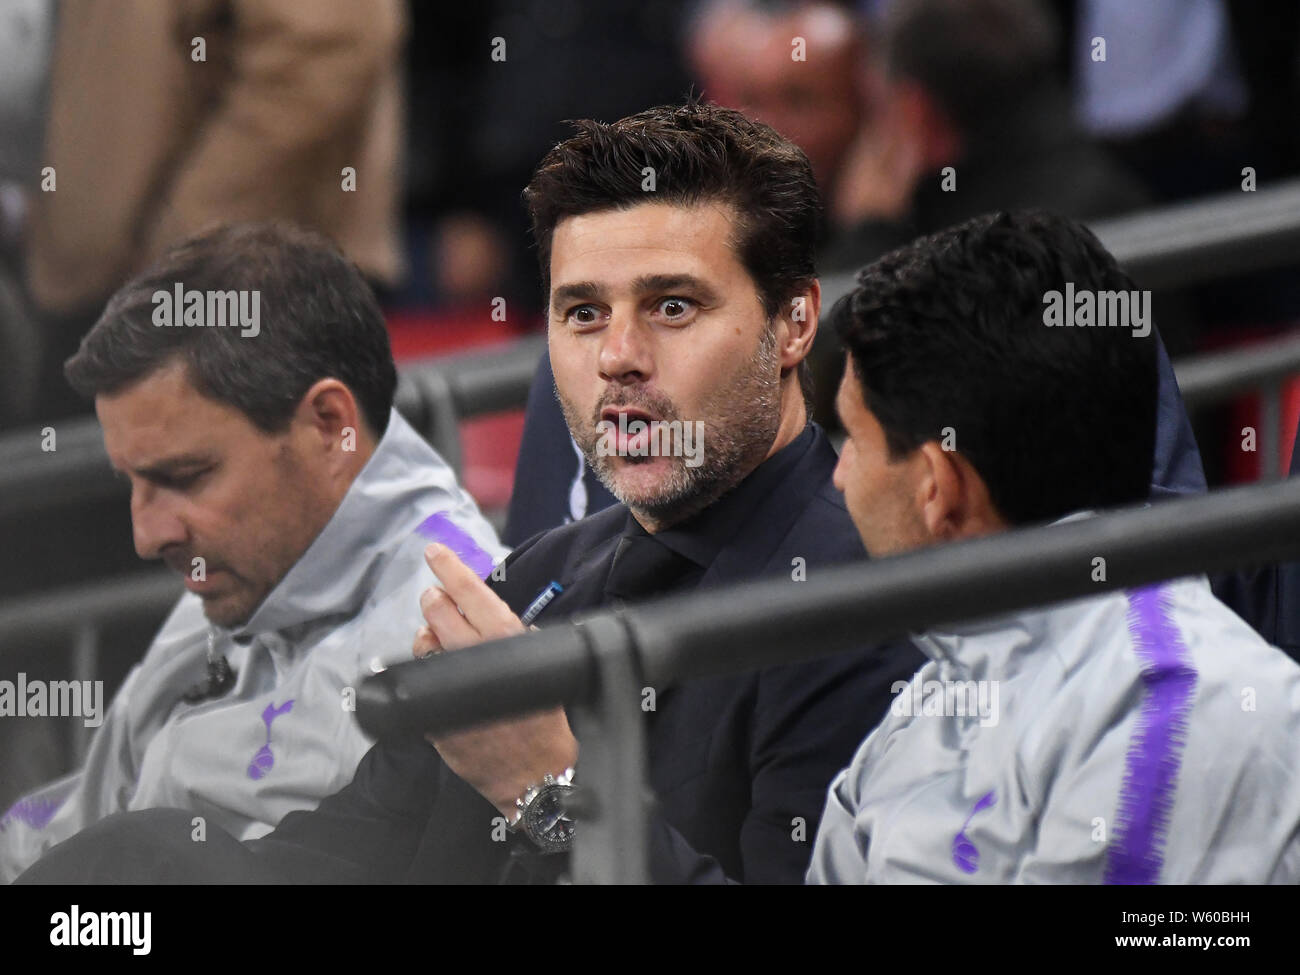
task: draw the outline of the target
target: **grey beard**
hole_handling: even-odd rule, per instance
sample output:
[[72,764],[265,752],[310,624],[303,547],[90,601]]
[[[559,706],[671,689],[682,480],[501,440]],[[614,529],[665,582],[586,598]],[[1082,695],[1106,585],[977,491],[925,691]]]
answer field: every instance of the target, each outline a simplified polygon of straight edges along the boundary
[[[769,324],[760,342],[760,347],[744,369],[729,385],[705,402],[702,412],[715,418],[713,422],[705,420],[703,462],[696,468],[687,467],[682,457],[675,457],[668,473],[653,494],[630,495],[618,486],[614,458],[597,454],[598,435],[593,432],[602,407],[598,406],[596,420],[589,426],[580,426],[576,414],[561,397],[560,402],[570,431],[582,430],[583,436],[574,438],[585,459],[603,485],[643,523],[650,523],[658,530],[677,524],[705,509],[745,479],[764,459],[780,426],[780,374],[778,366],[775,329]],[[665,420],[678,419],[676,412],[659,417]]]

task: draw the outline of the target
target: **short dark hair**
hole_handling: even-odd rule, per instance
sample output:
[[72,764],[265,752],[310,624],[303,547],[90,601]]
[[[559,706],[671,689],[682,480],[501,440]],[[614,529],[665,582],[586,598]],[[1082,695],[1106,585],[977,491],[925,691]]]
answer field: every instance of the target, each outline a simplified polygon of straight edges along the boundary
[[887,69],[891,75],[915,80],[927,90],[963,132],[975,130],[1053,82],[1059,29],[1053,14],[1041,0],[894,0],[885,13],[882,33]]
[[[325,236],[283,223],[245,223],[224,226],[193,236],[169,248],[155,264],[123,285],[108,301],[103,313],[64,367],[68,382],[85,397],[116,393],[178,358],[186,364],[190,381],[201,394],[241,410],[257,428],[269,433],[283,432],[306,391],[319,379],[334,378],[345,384],[356,398],[365,421],[377,437],[386,430],[397,380],[386,327],[374,294],[359,272]],[[187,292],[258,292],[259,331],[246,337],[235,327],[160,327],[154,323],[156,291],[172,293],[178,283]]]
[[[562,219],[594,212],[630,208],[651,201],[683,206],[715,201],[731,204],[737,214],[735,252],[756,285],[767,319],[773,319],[816,278],[815,256],[824,231],[822,202],[809,160],[801,149],[769,126],[749,119],[739,112],[692,98],[683,104],[655,107],[611,123],[583,120],[572,122],[576,134],[553,147],[541,161],[523,194],[538,252],[545,300],[549,294],[551,245],[555,228]],[[654,170],[654,192],[643,189],[645,166]],[[810,388],[806,360],[798,374],[806,395]]]
[[892,460],[954,429],[956,450],[977,469],[1001,515],[1014,525],[1050,521],[1074,511],[1138,502],[1148,496],[1154,454],[1157,388],[1155,327],[1144,338],[1125,327],[1047,327],[1045,296],[1072,283],[1077,291],[1135,291],[1133,283],[1087,227],[1064,217],[1033,210],[982,216],[914,242],[882,257],[859,273],[856,288],[837,303],[830,316],[847,346],[868,407],[883,427]]

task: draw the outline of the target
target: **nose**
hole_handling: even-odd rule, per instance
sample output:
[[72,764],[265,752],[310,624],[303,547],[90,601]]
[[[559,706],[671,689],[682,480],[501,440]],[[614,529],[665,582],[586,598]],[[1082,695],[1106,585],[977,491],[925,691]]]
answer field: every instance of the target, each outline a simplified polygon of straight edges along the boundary
[[603,332],[599,360],[600,377],[607,382],[626,384],[650,379],[654,372],[653,359],[647,327],[636,319],[633,313],[615,313]]
[[132,486],[131,509],[134,545],[139,557],[146,560],[158,559],[169,545],[182,544],[188,539],[185,527],[165,493],[146,483],[138,483]]

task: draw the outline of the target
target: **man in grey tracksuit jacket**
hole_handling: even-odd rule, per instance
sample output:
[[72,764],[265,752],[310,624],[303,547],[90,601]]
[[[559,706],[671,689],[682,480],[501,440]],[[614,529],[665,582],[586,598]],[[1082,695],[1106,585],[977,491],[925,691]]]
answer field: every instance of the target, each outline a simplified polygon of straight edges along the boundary
[[[913,638],[930,659],[910,682],[898,682],[890,711],[831,785],[807,878],[813,882],[1061,883],[1252,883],[1300,881],[1300,667],[1213,596],[1203,575],[932,629]],[[1083,313],[1057,323],[1043,312],[1067,289],[1095,300],[1147,300],[1086,227],[1048,212],[993,213],[916,241],[862,270],[856,290],[831,313],[851,354],[837,402],[848,435],[834,479],[873,558],[1064,520],[1142,501],[1157,437],[1157,350],[1123,313],[1103,324]]]
[[[9,882],[51,847],[114,812],[163,806],[191,809],[204,822],[247,840],[267,834],[290,811],[310,808],[351,781],[357,764],[373,742],[355,722],[352,689],[365,674],[410,657],[412,637],[422,622],[418,596],[432,581],[422,553],[431,540],[445,543],[484,576],[508,553],[450,468],[395,410],[384,434],[325,528],[245,623],[232,630],[209,624],[198,595],[183,595],[144,656],[120,687],[81,767],[19,800],[0,820],[0,881]],[[185,700],[186,691],[204,675],[210,640],[213,653],[226,657],[237,676],[229,691],[196,703]]]
[[1089,598],[916,636],[914,641],[931,659],[907,686],[900,687],[890,713],[832,784],[810,868],[809,882],[1074,883],[1251,883],[1300,881],[1300,667],[1214,598],[1203,576]]

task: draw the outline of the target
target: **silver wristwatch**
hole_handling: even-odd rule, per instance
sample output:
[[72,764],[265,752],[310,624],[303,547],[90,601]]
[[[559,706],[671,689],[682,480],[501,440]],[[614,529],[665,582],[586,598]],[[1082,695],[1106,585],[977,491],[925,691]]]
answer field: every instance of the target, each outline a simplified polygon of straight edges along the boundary
[[546,774],[540,784],[529,786],[521,797],[516,799],[517,814],[510,826],[511,830],[521,831],[544,853],[557,853],[569,850],[573,838],[574,824],[564,807],[564,801],[574,790],[573,781],[574,769],[568,768],[558,776]]

